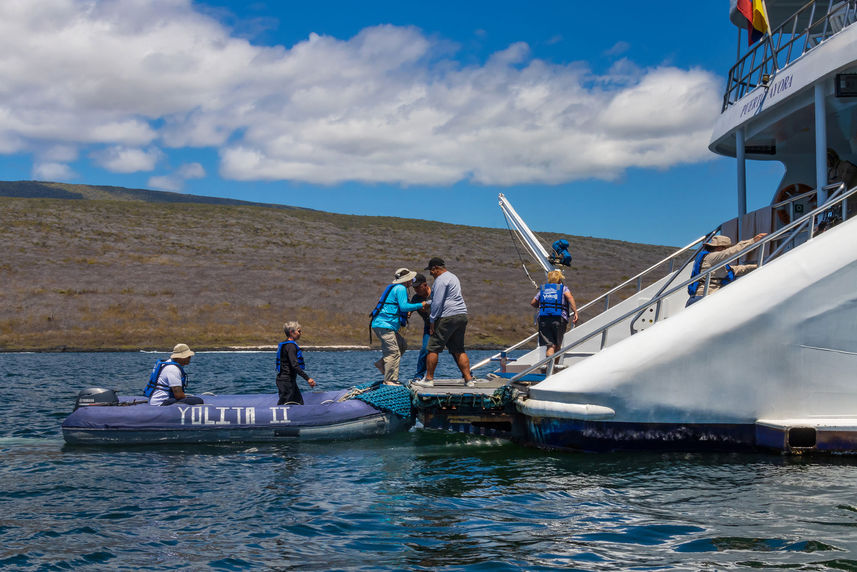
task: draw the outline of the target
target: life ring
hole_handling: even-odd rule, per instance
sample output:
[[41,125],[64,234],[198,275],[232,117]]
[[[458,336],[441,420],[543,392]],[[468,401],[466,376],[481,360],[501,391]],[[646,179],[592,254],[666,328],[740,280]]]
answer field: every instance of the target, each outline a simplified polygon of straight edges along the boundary
[[[802,183],[795,183],[793,184],[785,185],[777,191],[772,204],[776,204],[791,198],[813,190],[813,187]],[[777,209],[777,215],[781,223],[785,225],[790,222],[790,210],[786,207],[781,207]]]

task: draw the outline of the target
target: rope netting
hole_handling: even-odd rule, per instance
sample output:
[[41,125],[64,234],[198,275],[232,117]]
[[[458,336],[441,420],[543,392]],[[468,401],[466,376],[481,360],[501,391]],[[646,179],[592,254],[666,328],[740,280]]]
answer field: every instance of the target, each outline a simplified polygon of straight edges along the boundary
[[408,418],[413,415],[411,399],[411,392],[405,387],[398,385],[383,385],[378,382],[356,385],[352,390],[341,397],[339,401],[350,399],[358,399],[383,411],[393,413],[402,418]]

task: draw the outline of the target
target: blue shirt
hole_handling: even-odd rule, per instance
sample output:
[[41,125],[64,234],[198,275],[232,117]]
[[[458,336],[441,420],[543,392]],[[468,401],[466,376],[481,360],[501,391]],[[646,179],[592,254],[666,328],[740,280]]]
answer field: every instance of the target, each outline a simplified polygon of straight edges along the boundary
[[434,280],[431,297],[432,301],[431,308],[430,320],[433,324],[438,318],[464,314],[467,314],[467,308],[462,296],[461,291],[460,283],[457,277],[449,271],[445,271]]
[[407,290],[405,286],[401,284],[395,284],[388,294],[386,299],[378,315],[371,321],[371,328],[384,328],[398,331],[400,326],[399,317],[399,311],[409,312],[423,308],[421,304],[413,304],[408,302],[407,295]]

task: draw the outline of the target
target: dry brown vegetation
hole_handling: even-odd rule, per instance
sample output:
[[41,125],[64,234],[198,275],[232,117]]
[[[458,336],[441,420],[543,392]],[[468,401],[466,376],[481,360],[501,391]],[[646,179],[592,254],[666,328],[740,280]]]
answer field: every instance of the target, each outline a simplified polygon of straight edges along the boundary
[[[167,348],[182,340],[198,348],[275,344],[281,337],[282,322],[295,318],[305,325],[303,342],[308,345],[366,344],[368,333],[368,314],[397,266],[421,270],[431,256],[443,256],[449,269],[459,276],[469,311],[468,346],[494,346],[517,341],[532,332],[532,310],[527,303],[535,292],[522,270],[508,231],[387,217],[346,216],[302,209],[181,202],[144,202],[138,198],[103,193],[93,200],[0,197],[0,350],[116,349]],[[579,305],[664,257],[672,248],[590,238],[570,237],[574,259],[569,281]],[[416,319],[406,335],[414,344],[421,334],[421,320]],[[531,264],[530,272],[538,280],[540,275]],[[542,235],[549,244],[556,235]]]

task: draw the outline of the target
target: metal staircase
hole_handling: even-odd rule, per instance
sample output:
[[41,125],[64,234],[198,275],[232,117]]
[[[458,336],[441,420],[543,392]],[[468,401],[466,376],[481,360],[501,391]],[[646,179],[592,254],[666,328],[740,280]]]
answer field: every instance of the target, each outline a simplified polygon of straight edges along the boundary
[[[846,201],[857,194],[857,186],[845,192],[844,183],[825,186],[825,191],[832,191],[827,202],[745,248],[731,258],[716,265],[698,275],[690,276],[690,265],[694,256],[686,257],[678,269],[673,270],[675,260],[693,250],[719,231],[720,227],[688,244],[666,258],[579,308],[579,312],[603,302],[605,308],[598,316],[576,327],[565,335],[573,339],[553,355],[515,368],[516,372],[508,382],[513,383],[535,373],[548,377],[554,373],[556,360],[561,360],[564,366],[597,353],[609,345],[642,330],[640,321],[650,316],[647,327],[683,310],[687,295],[686,289],[689,284],[700,280],[704,281],[704,292],[707,293],[713,273],[738,260],[753,257],[760,268],[784,253],[812,239],[819,231],[844,221],[847,216]],[[506,357],[507,353],[532,341],[539,334],[535,333],[474,366],[474,370]],[[610,309],[610,296],[636,282],[637,284],[637,304],[631,297]],[[642,288],[642,279],[664,264],[671,265],[668,274],[646,288]],[[790,208],[790,202],[801,199],[802,195],[777,204],[775,208]],[[622,322],[627,322],[628,330],[621,329]],[[663,312],[665,305],[669,305],[669,312]]]

